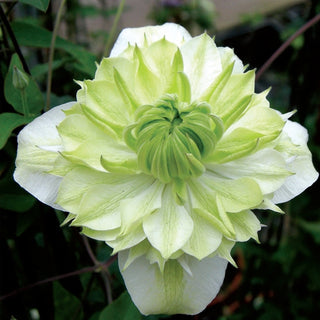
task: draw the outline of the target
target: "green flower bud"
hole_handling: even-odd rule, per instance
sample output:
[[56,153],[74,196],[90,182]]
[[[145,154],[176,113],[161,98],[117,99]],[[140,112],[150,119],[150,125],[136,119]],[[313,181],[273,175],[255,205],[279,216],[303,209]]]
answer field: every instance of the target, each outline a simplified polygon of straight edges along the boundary
[[16,89],[23,90],[28,86],[29,82],[29,76],[23,71],[18,68],[19,67],[14,66],[13,71],[13,85]]

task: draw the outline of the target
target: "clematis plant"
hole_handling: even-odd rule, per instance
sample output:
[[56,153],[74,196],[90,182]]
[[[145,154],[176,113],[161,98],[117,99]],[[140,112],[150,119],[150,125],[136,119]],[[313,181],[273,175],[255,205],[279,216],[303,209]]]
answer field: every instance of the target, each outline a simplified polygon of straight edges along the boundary
[[266,97],[268,92],[254,93],[255,74],[253,70],[248,71],[230,48],[216,47],[214,40],[205,34],[192,38],[184,28],[176,24],[168,23],[160,26],[123,30],[115,44],[109,58],[102,59],[94,79],[81,82],[76,101],[55,107],[33,121],[22,130],[18,138],[18,151],[14,178],[24,188],[45,204],[57,209],[69,212],[66,222],[82,227],[82,232],[89,237],[106,242],[119,257],[119,266],[127,288],[134,302],[143,314],[168,313],[196,314],[203,310],[219,291],[228,261],[235,266],[230,252],[236,241],[258,240],[257,233],[262,227],[252,210],[258,208],[282,212],[277,204],[288,201],[302,192],[316,180],[318,175],[313,166],[310,152],[307,146],[308,135],[306,129],[288,119],[292,114],[282,114],[270,107]]

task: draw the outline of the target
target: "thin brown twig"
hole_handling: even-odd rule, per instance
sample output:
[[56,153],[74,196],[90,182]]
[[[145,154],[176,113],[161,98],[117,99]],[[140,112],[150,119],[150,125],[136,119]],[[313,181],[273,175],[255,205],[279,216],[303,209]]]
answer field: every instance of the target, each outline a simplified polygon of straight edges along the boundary
[[47,278],[48,279],[41,280],[34,283],[21,288],[16,289],[11,292],[0,297],[0,301],[4,300],[8,298],[26,291],[38,286],[55,281],[78,275],[85,273],[92,272],[96,271],[96,272],[100,271],[100,270],[108,267],[116,260],[117,256],[118,255],[115,255],[105,262],[89,267],[82,268],[82,269],[67,273]]
[[2,6],[0,4],[0,17],[3,24],[11,40],[15,50],[18,55],[21,62],[23,66],[24,71],[29,74],[31,74],[27,64],[22,53],[19,45],[16,38],[14,33],[12,29],[4,11],[3,10]]
[[[108,303],[109,304],[113,303],[112,302],[112,294],[110,280],[110,275],[107,267],[105,266],[104,265],[101,269],[101,270],[100,274],[103,280],[107,297]],[[83,235],[82,238],[87,251],[92,261],[95,265],[99,265],[100,263],[96,258],[91,247],[87,237]]]
[[61,0],[60,6],[59,6],[55,22],[54,29],[52,35],[50,47],[49,52],[48,68],[47,85],[46,98],[46,102],[45,111],[48,111],[50,106],[50,100],[52,81],[52,67],[54,55],[55,46],[56,38],[57,36],[60,23],[63,10],[66,0]]
[[306,23],[297,31],[282,44],[274,53],[263,65],[258,71],[256,75],[256,80],[258,80],[261,76],[270,66],[286,48],[290,46],[290,45],[296,38],[302,34],[308,29],[311,27],[319,21],[320,21],[320,14],[318,14]]
[[108,37],[107,42],[105,47],[104,56],[109,56],[110,52],[110,49],[115,36],[116,32],[119,22],[121,16],[125,6],[126,0],[121,0],[115,17],[112,25],[111,30]]
[[85,247],[90,258],[95,265],[98,265],[100,263],[96,258],[89,243],[88,238],[86,236],[82,235],[82,237]]

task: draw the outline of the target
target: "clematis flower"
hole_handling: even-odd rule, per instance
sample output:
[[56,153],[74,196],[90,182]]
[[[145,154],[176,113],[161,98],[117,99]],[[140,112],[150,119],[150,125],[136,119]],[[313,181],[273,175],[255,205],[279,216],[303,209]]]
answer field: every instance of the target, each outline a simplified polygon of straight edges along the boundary
[[307,146],[308,134],[302,126],[288,119],[290,114],[283,115],[270,107],[266,97],[268,92],[254,93],[255,74],[253,70],[248,71],[230,48],[216,47],[214,40],[205,34],[192,38],[186,30],[178,25],[169,23],[159,26],[123,30],[116,42],[109,58],[102,59],[94,79],[81,82],[76,101],[57,106],[33,121],[22,130],[18,138],[18,151],[14,178],[24,188],[45,204],[57,209],[69,212],[66,222],[82,227],[82,232],[89,237],[106,242],[119,256],[119,266],[127,288],[134,302],[142,313],[195,314],[203,310],[217,294],[222,284],[227,263],[235,264],[229,252],[237,241],[257,240],[261,225],[252,210],[258,208],[282,212],[277,204],[290,200],[311,185],[319,177],[312,164],[310,151]]

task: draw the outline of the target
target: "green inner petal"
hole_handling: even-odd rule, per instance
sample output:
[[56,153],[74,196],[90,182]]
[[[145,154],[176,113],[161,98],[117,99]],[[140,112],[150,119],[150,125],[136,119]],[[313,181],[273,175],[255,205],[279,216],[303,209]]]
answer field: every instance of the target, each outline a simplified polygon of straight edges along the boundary
[[80,101],[84,112],[86,115],[90,116],[90,120],[99,125],[103,124],[106,127],[110,127],[120,138],[122,135],[122,131],[125,126],[128,125],[131,118],[130,110],[126,104],[127,101],[123,100],[121,95],[119,92],[117,87],[114,82],[102,81],[93,80],[95,81],[85,81],[83,89],[84,91],[84,100]]
[[192,211],[191,215],[194,225],[193,231],[191,236],[187,243],[183,246],[183,251],[199,259],[200,260],[207,256],[216,250],[219,246],[221,242],[222,238],[222,233],[204,218],[196,212]]
[[173,196],[172,187],[173,186],[167,185],[163,193],[161,207],[155,212],[144,219],[143,225],[144,231],[153,247],[160,251],[163,258],[168,259],[170,256],[183,247],[190,237],[193,229],[193,222],[189,214],[183,206],[177,204]]
[[247,178],[241,178],[233,180],[223,179],[219,178],[213,174],[207,173],[199,178],[199,188],[208,188],[212,194],[212,195],[216,194],[219,198],[221,202],[224,209],[228,212],[236,212],[255,207],[262,203],[263,197],[259,186],[253,179]]
[[249,210],[246,210],[241,212],[233,213],[228,214],[229,217],[235,229],[235,232],[237,241],[246,241],[252,238],[259,242],[257,234],[257,232],[261,230],[261,225],[259,221],[256,217],[254,213]]
[[223,120],[226,129],[235,121],[236,121],[247,108],[249,104],[253,94],[254,90],[254,86],[255,76],[254,71],[250,71],[243,74],[232,74],[228,79],[222,89],[220,86],[220,90],[213,91],[211,96],[208,101],[212,107],[212,112]]
[[[120,226],[121,216],[119,207],[122,200],[136,196],[141,192],[153,184],[154,179],[145,175],[130,175],[125,177],[121,174],[113,174],[100,172],[82,167],[79,167],[69,172],[64,178],[60,186],[57,203],[71,212],[77,215],[74,224],[79,225],[84,225],[96,230],[103,230],[112,229]],[[115,221],[108,224],[103,223],[103,219],[108,219],[113,217]]]

